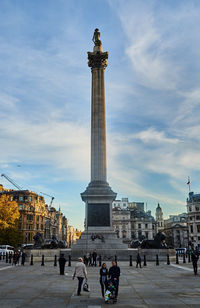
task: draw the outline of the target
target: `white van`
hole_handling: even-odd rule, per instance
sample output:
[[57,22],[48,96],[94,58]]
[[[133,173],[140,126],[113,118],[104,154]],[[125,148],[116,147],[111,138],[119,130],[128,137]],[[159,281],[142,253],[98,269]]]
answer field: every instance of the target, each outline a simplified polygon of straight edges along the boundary
[[14,247],[13,247],[9,245],[0,245],[0,255],[6,255],[6,253],[10,254],[14,254]]

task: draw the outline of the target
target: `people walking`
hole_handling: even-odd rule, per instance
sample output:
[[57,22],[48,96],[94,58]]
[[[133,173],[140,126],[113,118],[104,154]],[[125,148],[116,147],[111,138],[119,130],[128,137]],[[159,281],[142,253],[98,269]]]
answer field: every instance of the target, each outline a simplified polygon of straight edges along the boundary
[[141,269],[141,261],[142,261],[139,253],[137,254],[136,263],[136,268],[138,268],[138,264],[139,265]]
[[106,263],[103,263],[101,268],[100,271],[100,281],[102,296],[104,298],[105,291],[107,290],[107,284],[108,270],[106,266]]
[[85,264],[84,265],[83,260],[80,256],[80,258],[78,258],[78,262],[76,264],[73,276],[73,280],[76,276],[78,280],[78,284],[77,295],[80,296],[81,294],[81,290],[84,278],[87,280],[87,272]]
[[194,275],[197,275],[198,266],[197,261],[198,263],[199,256],[197,251],[192,251],[191,256],[191,258],[193,266],[194,271]]
[[64,275],[65,267],[66,260],[64,256],[64,254],[61,254],[58,260],[59,264],[60,271],[60,275]]
[[95,249],[92,254],[92,258],[93,262],[92,265],[96,267],[97,263],[96,264],[97,258],[97,253]]
[[117,299],[118,294],[119,282],[120,273],[120,269],[118,265],[117,267],[117,263],[114,261],[112,261],[112,266],[110,267],[108,277],[112,279],[113,283],[114,283],[116,288],[115,296]]

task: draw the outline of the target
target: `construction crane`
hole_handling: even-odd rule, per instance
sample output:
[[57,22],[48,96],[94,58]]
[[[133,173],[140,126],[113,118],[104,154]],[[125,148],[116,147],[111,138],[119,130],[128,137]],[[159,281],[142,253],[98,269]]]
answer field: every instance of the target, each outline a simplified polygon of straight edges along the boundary
[[55,198],[56,197],[54,197],[42,192],[39,192],[42,194],[47,196],[51,198],[50,205],[49,203],[49,208],[51,208],[53,201]]
[[6,178],[9,182],[19,190],[23,190],[21,189],[23,188],[18,185],[10,178],[6,175],[5,174],[1,174],[1,176]]

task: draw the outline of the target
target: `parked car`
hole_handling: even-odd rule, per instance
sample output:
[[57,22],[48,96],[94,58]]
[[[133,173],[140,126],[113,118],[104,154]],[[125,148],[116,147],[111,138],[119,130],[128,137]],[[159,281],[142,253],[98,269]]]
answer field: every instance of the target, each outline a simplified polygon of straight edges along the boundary
[[6,253],[11,254],[13,255],[14,253],[14,247],[9,245],[0,245],[0,254],[2,255],[6,255]]
[[33,249],[34,245],[35,244],[22,244],[21,247],[23,249]]

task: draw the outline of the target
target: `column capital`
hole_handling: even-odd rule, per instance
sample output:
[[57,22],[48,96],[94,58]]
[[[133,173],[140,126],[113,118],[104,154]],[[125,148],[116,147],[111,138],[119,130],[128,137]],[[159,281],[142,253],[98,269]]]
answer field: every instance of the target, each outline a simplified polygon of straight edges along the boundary
[[88,66],[92,68],[90,69],[97,68],[106,68],[108,63],[108,52],[102,52],[96,51],[98,52],[88,52]]

